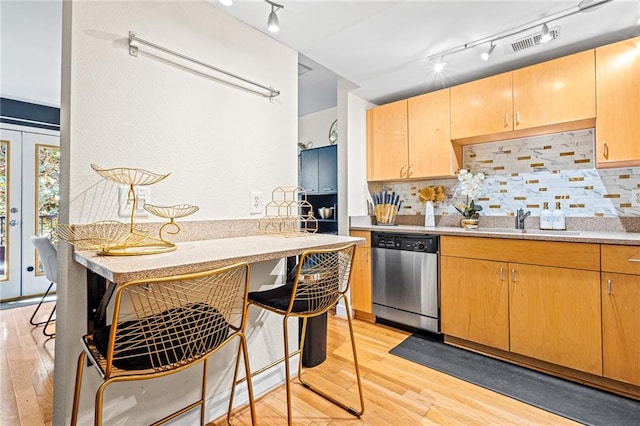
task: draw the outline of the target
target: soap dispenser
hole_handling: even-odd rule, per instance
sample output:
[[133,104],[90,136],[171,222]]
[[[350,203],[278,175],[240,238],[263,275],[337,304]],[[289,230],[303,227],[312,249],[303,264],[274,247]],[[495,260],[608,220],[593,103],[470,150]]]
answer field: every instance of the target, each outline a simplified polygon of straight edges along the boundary
[[548,207],[548,202],[544,202],[543,209],[540,214],[540,226],[539,224],[540,229],[553,229],[553,221],[552,214]]
[[553,229],[560,230],[565,230],[566,228],[565,216],[564,212],[561,207],[561,203],[556,201],[556,207],[552,214]]

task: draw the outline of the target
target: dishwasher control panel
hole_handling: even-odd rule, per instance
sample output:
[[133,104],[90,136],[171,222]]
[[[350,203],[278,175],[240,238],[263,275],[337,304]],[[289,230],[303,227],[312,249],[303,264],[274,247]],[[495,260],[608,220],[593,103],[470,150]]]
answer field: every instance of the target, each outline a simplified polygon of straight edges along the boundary
[[412,251],[416,252],[437,253],[439,248],[439,235],[404,234],[382,233],[372,233],[373,242],[372,243],[374,247],[393,250]]

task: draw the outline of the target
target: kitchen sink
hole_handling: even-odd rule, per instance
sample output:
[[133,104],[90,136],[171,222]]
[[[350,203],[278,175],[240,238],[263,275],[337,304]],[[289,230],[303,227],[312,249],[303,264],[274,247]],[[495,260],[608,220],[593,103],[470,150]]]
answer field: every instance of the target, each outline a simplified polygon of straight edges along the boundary
[[552,230],[523,229],[525,230],[510,228],[478,228],[473,231],[477,232],[488,233],[513,234],[521,234],[544,235],[558,235],[573,236],[580,235],[579,231]]

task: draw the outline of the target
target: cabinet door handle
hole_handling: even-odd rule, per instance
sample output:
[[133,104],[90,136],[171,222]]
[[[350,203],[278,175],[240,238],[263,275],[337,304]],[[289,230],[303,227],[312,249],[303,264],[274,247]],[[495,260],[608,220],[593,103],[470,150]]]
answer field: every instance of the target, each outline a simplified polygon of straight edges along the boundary
[[520,114],[518,111],[516,114],[516,119],[515,124],[517,127],[520,123]]
[[363,256],[364,258],[364,262],[367,263],[368,263],[369,257],[368,251],[365,251]]
[[509,115],[507,112],[505,115],[504,122],[504,126],[505,128],[509,126]]
[[327,187],[328,188],[322,188],[322,191],[333,191],[334,189],[335,188],[331,188]]
[[640,258],[638,258],[632,257],[627,260],[630,262],[640,263]]
[[603,145],[603,157],[606,159],[610,158],[609,157],[608,146],[606,142],[604,142]]
[[613,280],[609,279],[607,281],[607,291],[608,295],[611,295],[612,293],[612,281]]
[[512,278],[512,282],[516,283],[516,272],[515,268],[511,270]]
[[501,267],[499,269],[499,275],[500,281],[504,281],[504,269],[505,268]]
[[406,163],[405,165],[403,165],[400,171],[400,177],[404,177],[406,173],[405,170],[406,166],[407,167]]
[[413,164],[412,162],[409,166],[407,173],[407,177],[410,177],[413,173]]

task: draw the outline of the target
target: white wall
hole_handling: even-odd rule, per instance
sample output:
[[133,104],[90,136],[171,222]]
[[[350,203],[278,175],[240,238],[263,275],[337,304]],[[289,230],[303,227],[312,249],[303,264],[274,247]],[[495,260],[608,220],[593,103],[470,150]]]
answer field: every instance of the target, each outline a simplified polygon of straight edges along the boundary
[[367,215],[367,205],[366,200],[370,197],[367,184],[366,149],[366,144],[367,140],[366,133],[366,110],[375,106],[375,105],[353,94],[349,93],[347,98],[348,108],[348,126],[347,135],[349,143],[348,146],[348,165],[347,169],[348,175],[348,216],[355,216]]
[[312,147],[315,148],[330,145],[329,138],[329,131],[332,124],[337,118],[337,106],[303,116],[298,118],[298,141],[304,143],[310,141],[313,143]]
[[[266,201],[275,186],[297,184],[297,53],[204,2],[119,2],[83,0],[64,2],[63,19],[62,149],[61,222],[82,223],[115,218],[117,185],[104,181],[89,167],[92,162],[104,167],[137,167],[160,173],[172,172],[167,179],[151,187],[151,203],[163,205],[186,203],[199,205],[201,210],[189,219],[208,219],[249,217],[249,194],[253,189],[264,192]],[[80,350],[80,336],[84,334],[86,295],[84,270],[73,261],[68,247],[63,245],[60,252],[58,306],[54,406],[54,424],[68,424],[76,356]],[[138,58],[129,55],[127,39],[130,30],[142,38],[280,90],[282,94],[273,101],[230,87],[200,73],[186,69],[168,56],[141,48]],[[145,422],[153,405],[144,405],[135,399],[111,401],[122,411],[135,406],[136,422]],[[142,392],[159,393],[159,406],[173,400],[162,389],[171,388],[171,380],[160,388],[150,385]]]

